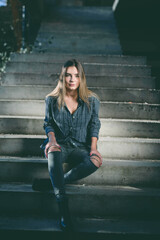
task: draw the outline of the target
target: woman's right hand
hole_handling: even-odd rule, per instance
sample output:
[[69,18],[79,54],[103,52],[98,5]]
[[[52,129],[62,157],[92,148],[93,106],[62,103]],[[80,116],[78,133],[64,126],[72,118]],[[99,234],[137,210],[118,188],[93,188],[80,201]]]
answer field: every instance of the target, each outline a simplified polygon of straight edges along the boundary
[[48,159],[48,152],[49,148],[53,146],[54,147],[56,147],[60,149],[61,148],[59,144],[56,142],[49,142],[46,144],[45,151],[45,155]]

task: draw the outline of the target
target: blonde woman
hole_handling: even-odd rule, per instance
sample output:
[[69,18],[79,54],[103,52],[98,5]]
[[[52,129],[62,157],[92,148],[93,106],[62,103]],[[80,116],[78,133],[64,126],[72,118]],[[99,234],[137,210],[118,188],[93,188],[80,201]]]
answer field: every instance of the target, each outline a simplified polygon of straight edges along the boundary
[[[99,101],[94,93],[87,89],[85,74],[82,65],[77,60],[73,59],[66,62],[62,68],[62,71],[57,86],[46,98],[46,105],[44,125],[45,132],[48,137],[48,142],[45,147],[45,154],[48,159],[48,168],[55,196],[59,207],[60,219],[59,223],[62,230],[71,230],[72,228],[71,220],[68,207],[67,198],[65,192],[65,184],[84,178],[96,171],[102,164],[102,158],[97,149],[97,143],[100,126],[100,121],[98,116],[99,110]],[[72,164],[73,167],[68,172],[64,174],[62,166],[65,162]]]

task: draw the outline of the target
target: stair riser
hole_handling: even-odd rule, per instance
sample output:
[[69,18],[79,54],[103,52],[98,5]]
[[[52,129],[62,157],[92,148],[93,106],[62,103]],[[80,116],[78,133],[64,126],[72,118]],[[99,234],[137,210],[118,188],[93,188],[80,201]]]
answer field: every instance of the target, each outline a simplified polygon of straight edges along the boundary
[[[151,159],[153,160],[160,159],[160,143],[156,143],[152,142],[151,143],[145,142],[128,142],[120,140],[118,141],[113,141],[109,138],[108,140],[103,141],[103,139],[100,139],[98,143],[98,148],[101,153],[103,157],[114,159],[143,159]],[[9,138],[5,137],[7,138],[1,138],[0,141],[0,155],[3,156],[43,156],[43,152],[40,148],[40,144],[41,145],[43,141],[42,139],[28,138]]]
[[[160,105],[137,104],[133,104],[117,103],[102,102],[101,104],[100,113],[100,117],[107,118],[137,119],[146,119],[159,120],[160,118]],[[0,101],[0,115],[7,115],[32,116],[44,116],[45,110],[45,106],[44,101],[16,101],[12,100],[14,101]]]
[[[114,192],[106,197],[106,194],[99,194],[94,193],[90,194],[86,193],[82,193],[76,194],[68,189],[69,200],[69,204],[70,210],[72,214],[81,217],[81,216],[90,217],[96,216],[103,217],[127,217],[132,218],[137,217],[141,217],[158,218],[160,213],[160,205],[159,207],[160,196],[146,196],[145,193],[132,195],[134,194],[127,193],[119,195]],[[57,215],[57,204],[53,195],[53,193],[47,193],[25,192],[14,191],[12,192],[0,192],[1,203],[0,207],[1,213],[10,214],[26,214],[30,215],[37,214],[42,215],[53,216]],[[152,208],[148,208],[148,206],[152,206]]]
[[[95,185],[108,185],[121,186],[119,185],[125,186],[148,187],[160,187],[159,174],[160,176],[160,163],[146,163],[144,164],[140,162],[123,161],[111,160],[113,161],[108,160],[104,160],[102,166],[93,174],[77,182],[78,184]],[[33,180],[37,178],[45,178],[49,179],[48,168],[47,160],[42,163],[28,160],[28,162],[14,161],[6,161],[0,161],[0,181],[5,182],[20,182],[33,183]],[[64,163],[64,172],[67,166],[66,167]]]
[[142,119],[159,120],[160,118],[160,105],[136,104],[132,104],[116,103],[102,102],[101,104],[100,113],[100,117],[108,118],[131,119]]
[[[142,77],[151,75],[151,71],[150,68],[143,66],[137,66],[117,65],[107,65],[88,64],[84,64],[85,73],[88,74],[95,74],[101,76],[109,75],[110,76],[115,76],[119,75],[124,76],[129,76],[134,77],[132,76],[138,77],[142,76]],[[61,72],[62,64],[56,63],[52,64],[36,63],[22,63],[9,62],[7,65],[6,71],[12,73],[30,73],[53,74],[57,73],[56,74]]]
[[120,50],[119,46],[116,46],[120,43],[119,42],[116,37],[111,35],[106,39],[102,38],[104,39],[99,38],[92,40],[91,37],[87,39],[83,39],[73,38],[67,39],[64,43],[64,39],[60,39],[56,38],[55,40],[48,40],[38,39],[41,44],[40,48],[37,42],[37,44],[35,43],[34,47],[38,49],[42,49],[45,48],[48,53],[50,49],[52,53],[53,52],[55,51],[58,53],[59,48],[61,50],[65,49],[64,50],[66,53],[66,50],[69,54],[69,50],[73,52],[75,51],[84,52],[86,51],[88,53],[108,53],[108,50]]
[[33,53],[34,54],[12,54],[11,57],[11,61],[20,62],[36,62],[55,63],[62,63],[62,64],[69,59],[73,59],[73,58],[77,59],[83,64],[84,62],[93,63],[120,64],[127,64],[132,65],[130,64],[137,65],[145,65],[146,63],[146,58],[144,57],[140,57],[120,56],[114,56],[105,55],[107,56],[101,55],[102,56],[96,55],[79,55],[69,54],[66,56],[67,55],[57,54],[58,55],[52,54],[42,54],[38,55]]
[[[90,42],[92,45],[92,42],[101,40],[102,44],[105,41],[112,39],[116,40],[118,43],[118,35],[114,32],[103,32],[96,34],[98,33],[92,32],[91,33],[75,32],[73,35],[73,32],[66,32],[68,31],[60,32],[52,31],[52,33],[50,32],[45,32],[45,34],[44,36],[44,32],[39,32],[39,33],[35,42],[38,46],[39,42],[40,44],[44,42],[52,44],[53,43],[57,43],[61,42],[61,45],[63,45],[67,42],[72,41],[76,41],[74,40],[81,42],[82,45],[82,42],[86,41],[86,43]],[[64,41],[65,38],[65,43]]]
[[[119,89],[114,89],[94,88],[89,88],[98,95],[101,101],[105,101],[124,102],[130,102],[145,103],[143,102],[159,104],[160,102],[160,91],[151,90],[147,90]],[[23,87],[17,86],[12,87],[6,86],[1,86],[0,89],[0,93],[1,99],[20,99],[27,100],[25,99],[32,100],[43,100],[47,94],[51,92],[51,87],[39,87],[32,85],[34,86],[27,87],[29,86],[21,86]]]
[[[128,137],[153,138],[160,138],[160,123],[144,122],[133,122],[119,121],[113,120],[115,121],[109,121],[101,120],[101,123],[100,136],[124,137]],[[17,117],[13,118],[0,118],[0,132],[3,134],[21,134],[42,135],[45,133],[43,127],[43,123],[44,123],[43,119],[15,118]]]
[[100,50],[96,49],[96,47],[93,49],[80,49],[74,48],[73,50],[73,47],[67,48],[68,47],[62,48],[54,48],[56,49],[45,47],[46,46],[38,48],[37,49],[36,47],[35,52],[40,53],[48,53],[59,54],[59,53],[63,54],[66,53],[64,54],[68,54],[72,51],[71,50],[75,52],[73,53],[80,54],[85,54],[83,55],[88,54],[86,55],[91,54],[107,54],[112,55],[110,54],[116,55],[120,53],[121,53],[121,48],[118,46],[112,46],[108,45],[104,51],[104,49]]
[[[62,34],[53,34],[53,39],[52,36],[51,36],[47,38],[46,36],[39,36],[34,44],[34,47],[37,46],[39,47],[39,43],[43,48],[43,45],[52,48],[60,48],[64,47],[64,48],[72,46],[74,50],[75,47],[81,49],[94,48],[96,45],[97,42],[97,49],[101,50],[106,48],[107,45],[111,45],[109,46],[115,45],[115,46],[119,43],[119,39],[113,34],[103,35],[103,38],[101,34],[98,35],[92,34],[80,36],[79,34],[71,35],[67,36],[68,34],[69,33],[61,35]],[[64,40],[65,36],[66,38],[64,42]]]
[[110,121],[105,122],[101,121],[101,123],[100,136],[104,136],[121,137],[126,137],[153,138],[160,138],[160,125],[159,123],[143,122],[130,122],[116,121],[116,120],[113,122],[108,122]]
[[[39,33],[42,35],[47,33],[48,34],[52,35],[53,31],[58,33],[69,32],[69,34],[77,34],[75,33],[84,34],[89,34],[87,33],[94,34],[102,34],[105,32],[106,28],[106,24],[104,24],[101,22],[99,22],[99,25],[96,21],[97,24],[95,24],[95,23],[91,25],[92,24],[76,24],[76,28],[75,25],[75,24],[70,25],[72,24],[65,25],[67,24],[62,24],[58,25],[57,23],[49,23],[42,26]],[[112,34],[117,35],[117,31],[113,28],[113,25],[111,26],[108,25],[107,32],[107,34]]]
[[[142,88],[146,89],[151,88],[155,89],[155,81],[153,78],[145,77],[147,78],[140,77],[142,78],[136,77],[132,77],[104,76],[91,76],[87,75],[87,85],[93,87],[100,87],[98,86],[105,87],[110,87],[115,88],[113,87],[119,88],[117,87],[124,88]],[[31,84],[38,85],[52,85],[53,88],[56,84],[56,79],[58,79],[59,75],[57,74],[53,74],[52,76],[48,75],[40,74],[30,74],[26,73],[26,74],[6,73],[6,74],[3,78],[3,84],[10,85],[33,85]]]
[[104,141],[101,139],[98,144],[98,148],[102,155],[103,156],[107,158],[110,158],[115,159],[113,158],[120,159],[136,159],[160,159],[160,143],[138,142],[140,141],[134,142],[128,142],[121,140],[123,139],[116,141],[111,141],[113,140],[109,138],[109,139]]

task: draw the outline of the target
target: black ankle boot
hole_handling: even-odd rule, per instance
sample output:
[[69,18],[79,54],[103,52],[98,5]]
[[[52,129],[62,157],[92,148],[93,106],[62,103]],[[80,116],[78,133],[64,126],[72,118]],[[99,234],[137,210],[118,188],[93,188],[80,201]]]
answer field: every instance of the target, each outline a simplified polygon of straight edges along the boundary
[[66,198],[64,199],[58,200],[59,214],[59,222],[60,228],[64,231],[73,231],[73,225],[72,227],[71,217],[69,212],[68,203],[68,199]]

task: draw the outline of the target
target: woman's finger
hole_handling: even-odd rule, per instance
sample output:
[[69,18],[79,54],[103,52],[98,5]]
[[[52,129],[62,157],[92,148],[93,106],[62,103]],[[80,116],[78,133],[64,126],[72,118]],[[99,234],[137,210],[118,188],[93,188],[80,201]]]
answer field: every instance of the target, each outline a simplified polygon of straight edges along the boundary
[[97,155],[102,161],[102,157],[101,154],[97,151],[91,151],[90,155],[94,154]]

